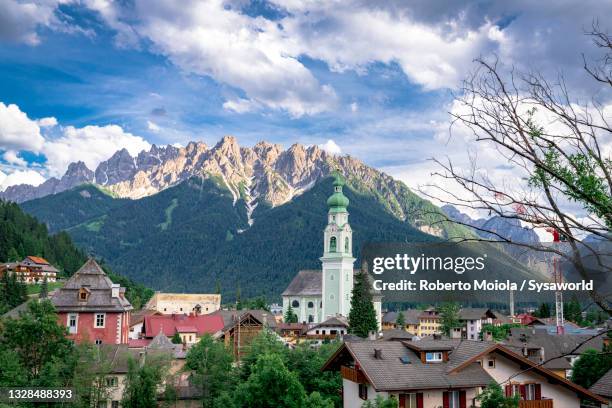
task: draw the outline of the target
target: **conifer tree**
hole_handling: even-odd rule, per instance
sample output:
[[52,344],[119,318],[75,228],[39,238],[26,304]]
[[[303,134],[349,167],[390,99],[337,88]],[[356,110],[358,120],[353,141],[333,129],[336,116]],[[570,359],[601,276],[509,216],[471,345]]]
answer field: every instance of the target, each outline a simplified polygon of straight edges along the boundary
[[48,283],[47,278],[45,275],[41,284],[41,289],[39,294],[39,298],[43,299],[48,297]]
[[405,326],[405,317],[402,311],[400,311],[397,316],[396,321],[396,326],[399,328],[404,328]]
[[173,344],[182,344],[182,340],[178,331],[175,331],[174,335],[172,336],[171,340]]
[[367,273],[362,269],[355,277],[354,288],[353,286],[351,301],[351,310],[349,314],[349,332],[363,338],[368,336],[371,331],[378,331],[378,326],[376,318],[376,313],[374,307]]
[[290,303],[284,317],[284,322],[287,323],[297,323],[298,321],[298,317],[294,311]]

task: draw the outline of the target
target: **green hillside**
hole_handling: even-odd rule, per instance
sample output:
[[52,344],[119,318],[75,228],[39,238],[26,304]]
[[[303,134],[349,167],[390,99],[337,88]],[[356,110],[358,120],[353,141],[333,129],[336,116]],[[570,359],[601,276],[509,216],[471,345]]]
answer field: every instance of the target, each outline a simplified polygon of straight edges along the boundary
[[[47,227],[31,215],[25,213],[17,204],[0,201],[0,262],[21,260],[29,255],[40,256],[48,260],[60,270],[60,277],[69,277],[84,264],[87,259],[86,253],[75,246],[68,232],[62,232],[52,235],[48,233]],[[113,281],[127,288],[126,295],[136,308],[151,297],[153,292],[142,285],[120,275],[113,273],[107,265],[102,265]],[[59,214],[58,210],[58,217],[63,217],[65,213]],[[81,188],[92,188],[90,186]]]
[[[230,192],[213,179],[192,178],[188,181],[149,197],[137,200],[116,200],[92,186],[84,186],[40,200],[24,203],[23,208],[51,226],[65,228],[78,245],[88,252],[102,258],[117,271],[156,289],[183,291],[212,291],[219,279],[225,296],[233,297],[239,285],[244,296],[267,295],[278,296],[300,268],[318,268],[322,249],[322,231],[326,224],[326,200],[332,190],[331,181],[326,179],[285,205],[273,208],[259,206],[254,213],[255,224],[249,229],[243,203],[239,201],[234,206]],[[376,196],[355,192],[348,187],[346,193],[350,200],[350,221],[354,231],[355,253],[365,241],[388,241],[429,240],[434,239],[393,216]]]

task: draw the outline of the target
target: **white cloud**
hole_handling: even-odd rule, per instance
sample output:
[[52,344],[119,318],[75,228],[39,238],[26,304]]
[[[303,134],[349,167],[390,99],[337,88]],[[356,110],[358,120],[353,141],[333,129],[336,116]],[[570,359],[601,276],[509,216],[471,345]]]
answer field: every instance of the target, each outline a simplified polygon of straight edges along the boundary
[[3,158],[7,163],[19,166],[25,166],[27,165],[26,161],[21,158],[18,156],[18,152],[16,152],[12,150],[8,150],[4,153]]
[[13,185],[26,184],[37,186],[43,183],[45,179],[41,174],[33,170],[19,170],[11,173],[7,175],[3,179],[0,175],[0,191],[4,191],[8,187]]
[[325,143],[323,144],[319,144],[318,147],[324,150],[329,153],[336,155],[340,155],[342,152],[340,146],[337,145],[335,141],[334,141],[330,139]]
[[354,102],[350,104],[350,109],[352,113],[353,111],[353,113],[358,111],[359,107],[357,103],[355,102]]
[[148,130],[152,131],[152,132],[156,133],[160,131],[160,126],[155,123],[151,121],[147,121],[147,126]]
[[61,176],[65,171],[70,163],[76,160],[81,160],[91,169],[95,169],[100,162],[106,160],[119,149],[126,148],[133,157],[144,149],[150,149],[150,144],[141,137],[125,132],[119,125],[109,125],[105,126],[88,126],[81,128],[77,128],[70,126],[66,127],[61,137],[45,142],[43,152],[47,158],[47,167],[51,176]]
[[0,149],[25,150],[39,152],[43,145],[44,139],[40,132],[40,128],[36,121],[32,120],[14,104],[6,105],[0,101]]
[[57,126],[58,122],[56,118],[54,117],[46,117],[36,121],[39,126],[43,128]]
[[0,9],[3,11],[0,14],[0,40],[5,40],[21,42],[31,45],[36,45],[40,43],[40,39],[36,31],[38,26],[50,26],[57,23],[54,13],[55,9],[61,1],[47,0],[32,2],[25,2],[13,0],[0,0]]
[[6,174],[1,171],[0,172],[0,189],[1,191],[1,187],[3,183],[7,176],[6,175]]

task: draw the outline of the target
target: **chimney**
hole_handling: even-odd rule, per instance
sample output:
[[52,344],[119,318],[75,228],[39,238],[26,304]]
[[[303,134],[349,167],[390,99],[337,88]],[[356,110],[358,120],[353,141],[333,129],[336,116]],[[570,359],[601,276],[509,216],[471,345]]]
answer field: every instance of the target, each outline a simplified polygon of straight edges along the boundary
[[380,360],[384,359],[383,358],[382,353],[382,349],[376,349],[375,347],[374,352],[374,358]]
[[262,313],[263,326],[266,327],[268,326],[267,319],[267,313]]
[[369,331],[368,336],[368,340],[372,340],[370,341],[376,340],[377,337],[376,332],[377,331]]
[[139,354],[139,363],[140,367],[143,367],[145,363],[146,355],[146,351],[140,351]]
[[113,283],[111,287],[111,294],[112,298],[117,298],[119,297],[120,289],[120,284],[117,284]]

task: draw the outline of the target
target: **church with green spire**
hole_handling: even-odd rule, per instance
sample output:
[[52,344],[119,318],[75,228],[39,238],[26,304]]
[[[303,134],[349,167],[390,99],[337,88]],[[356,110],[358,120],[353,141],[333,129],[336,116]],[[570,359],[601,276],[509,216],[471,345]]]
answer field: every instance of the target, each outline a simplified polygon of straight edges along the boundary
[[[354,281],[354,276],[358,271],[354,267],[352,230],[348,218],[349,199],[343,193],[345,181],[341,173],[337,170],[332,173],[333,179],[333,194],[327,199],[328,213],[327,224],[323,232],[323,252],[320,270],[303,270],[298,273],[283,293],[283,309],[285,313],[290,307],[298,317],[298,322],[313,323],[320,323],[330,318],[339,316],[348,317],[351,307],[351,297]],[[381,296],[375,296],[374,304],[379,320],[380,328],[381,304]]]

